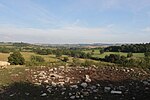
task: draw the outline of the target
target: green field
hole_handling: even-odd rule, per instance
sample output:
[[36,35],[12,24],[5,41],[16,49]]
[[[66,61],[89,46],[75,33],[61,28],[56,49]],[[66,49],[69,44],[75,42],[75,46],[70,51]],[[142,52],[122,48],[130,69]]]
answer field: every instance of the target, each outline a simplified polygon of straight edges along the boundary
[[[21,52],[21,53],[25,59],[26,61],[30,61],[31,54],[32,55],[37,56],[40,56],[44,58],[46,62],[47,61],[52,61],[53,62],[59,60],[54,56],[56,55],[40,55],[30,52]],[[10,54],[8,53],[0,53],[0,61],[7,61]]]
[[[127,56],[127,53],[119,52],[106,52],[102,54],[99,53],[99,50],[94,50],[93,55],[91,56],[96,57],[103,58],[107,55],[113,54],[117,54],[125,56]],[[144,57],[144,53],[133,53],[133,56],[136,57]],[[91,50],[84,50],[83,52],[87,53],[91,53],[93,51]]]

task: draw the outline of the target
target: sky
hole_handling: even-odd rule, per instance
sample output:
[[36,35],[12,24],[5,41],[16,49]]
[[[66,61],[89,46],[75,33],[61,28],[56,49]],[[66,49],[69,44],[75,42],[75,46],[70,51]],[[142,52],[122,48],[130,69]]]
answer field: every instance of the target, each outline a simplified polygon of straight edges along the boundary
[[141,43],[150,42],[150,0],[0,0],[0,41],[7,42],[17,42],[38,43],[61,44],[68,43],[70,44],[75,43]]

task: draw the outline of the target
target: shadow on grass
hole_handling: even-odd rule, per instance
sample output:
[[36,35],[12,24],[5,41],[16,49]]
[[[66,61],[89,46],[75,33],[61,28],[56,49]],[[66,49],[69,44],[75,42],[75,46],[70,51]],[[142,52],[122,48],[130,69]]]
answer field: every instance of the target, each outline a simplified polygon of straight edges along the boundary
[[[0,100],[69,100],[71,99],[71,95],[74,100],[116,100],[150,100],[150,85],[144,83],[140,81],[130,80],[125,80],[120,82],[104,81],[97,81],[89,83],[88,82],[88,87],[85,88],[81,87],[80,83],[77,84],[78,88],[71,88],[68,86],[61,87],[61,86],[52,87],[52,86],[47,84],[39,85],[35,85],[29,82],[21,82],[10,84],[10,85],[6,87],[2,87],[2,88],[0,91]],[[123,92],[120,94],[113,94],[110,92],[111,90],[115,90]],[[105,91],[104,87],[109,87],[111,88],[109,91],[105,92],[103,91]],[[89,94],[85,95],[86,92],[87,94],[87,90]],[[90,88],[94,86],[97,88]]]

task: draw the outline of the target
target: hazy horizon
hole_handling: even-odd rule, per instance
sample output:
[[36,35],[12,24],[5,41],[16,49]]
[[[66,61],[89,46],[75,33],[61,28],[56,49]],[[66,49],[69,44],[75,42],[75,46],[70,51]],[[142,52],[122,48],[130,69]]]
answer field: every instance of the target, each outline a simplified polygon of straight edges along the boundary
[[96,43],[143,43],[150,42],[150,10],[150,0],[91,0],[51,0],[0,0],[0,40],[6,42],[19,42],[36,43],[63,44]]

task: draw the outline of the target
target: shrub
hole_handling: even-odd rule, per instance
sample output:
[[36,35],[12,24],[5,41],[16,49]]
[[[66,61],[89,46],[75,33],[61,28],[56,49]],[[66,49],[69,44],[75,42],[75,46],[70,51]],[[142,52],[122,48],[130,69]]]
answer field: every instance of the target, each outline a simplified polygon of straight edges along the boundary
[[65,62],[69,61],[69,58],[68,57],[64,57],[63,61]]
[[45,62],[44,58],[40,56],[36,56],[32,55],[31,57],[31,61],[34,62]]
[[25,63],[25,59],[23,57],[20,52],[16,51],[15,51],[11,54],[10,55],[8,58],[8,62],[12,65],[23,65]]
[[133,56],[132,52],[129,52],[127,55],[128,58]]

